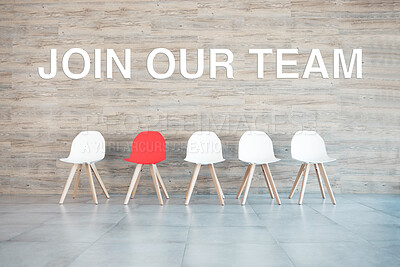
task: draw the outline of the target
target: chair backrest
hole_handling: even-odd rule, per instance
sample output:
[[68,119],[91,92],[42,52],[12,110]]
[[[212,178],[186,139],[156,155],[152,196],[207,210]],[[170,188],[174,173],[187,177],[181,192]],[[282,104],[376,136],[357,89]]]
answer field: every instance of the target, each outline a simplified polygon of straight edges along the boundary
[[166,145],[165,140],[161,134],[161,133],[154,131],[146,131],[138,134],[133,141],[132,146],[131,153],[129,158],[125,159],[126,161],[133,162],[139,164],[155,164],[162,161],[166,159]]
[[105,142],[104,138],[100,132],[96,131],[83,131],[78,134],[74,139],[72,143],[69,157],[83,162],[88,162],[88,163],[97,161],[102,160],[105,156]]
[[211,164],[219,162],[224,161],[222,154],[222,145],[220,140],[217,135],[213,132],[207,131],[199,131],[192,134],[188,141],[187,151],[185,160],[193,163],[200,164]]
[[324,141],[320,135],[314,131],[297,131],[293,137],[291,143],[291,152],[292,158],[302,161],[307,162],[312,162],[317,161],[317,162],[321,159],[328,158]]
[[238,153],[239,160],[250,163],[262,164],[267,163],[278,161],[274,154],[273,146],[272,141],[268,135],[264,132],[260,131],[246,131],[242,136],[239,142],[239,146]]

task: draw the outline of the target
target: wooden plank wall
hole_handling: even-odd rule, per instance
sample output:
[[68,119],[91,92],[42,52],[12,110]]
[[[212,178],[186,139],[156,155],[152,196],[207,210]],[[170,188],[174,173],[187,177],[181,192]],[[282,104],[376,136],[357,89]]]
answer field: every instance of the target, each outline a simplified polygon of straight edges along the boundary
[[[126,193],[134,166],[122,160],[129,155],[131,142],[139,131],[156,130],[162,132],[167,142],[167,160],[158,166],[170,193],[183,193],[195,166],[184,161],[187,140],[195,130],[214,130],[223,141],[225,162],[215,166],[225,193],[237,193],[246,165],[237,160],[237,144],[242,133],[247,130],[265,130],[273,139],[277,157],[284,159],[270,167],[280,192],[289,191],[300,164],[290,159],[290,141],[293,134],[301,129],[318,131],[326,141],[328,153],[339,160],[326,165],[335,193],[400,193],[400,74],[400,3],[394,0],[325,1],[291,0],[245,1],[217,0],[187,1],[96,1],[17,0],[0,2],[0,193],[61,193],[69,171],[70,166],[57,160],[68,155],[72,138],[82,130],[97,130],[103,133],[107,143],[106,159],[97,164],[110,193]],[[43,80],[38,76],[37,67],[44,66],[48,70],[50,48],[58,48],[60,58],[65,51],[74,47],[84,48],[93,56],[94,48],[114,48],[121,57],[124,48],[132,48],[132,80],[126,80],[116,71],[113,79],[106,79],[103,61],[103,78],[95,80],[93,70],[83,80],[71,80],[60,71],[53,80]],[[197,80],[184,80],[177,69],[171,79],[155,80],[146,71],[146,56],[156,47],[167,47],[178,57],[180,47],[188,49],[189,70],[196,70],[196,48],[205,48],[205,74]],[[311,48],[320,48],[331,78],[325,80],[314,74],[308,79],[283,80],[275,78],[275,52],[276,48],[299,48],[298,66],[288,69],[302,73]],[[333,48],[343,48],[347,58],[353,48],[363,48],[363,79],[333,79]],[[229,48],[234,54],[234,80],[226,79],[224,71],[220,69],[215,80],[208,77],[208,52],[209,48]],[[273,48],[274,55],[265,57],[265,79],[256,79],[256,56],[247,54],[249,48]],[[215,194],[210,175],[205,167],[201,172],[195,193]],[[149,170],[145,170],[138,193],[154,193]],[[251,192],[266,193],[261,171],[257,168]],[[308,191],[318,191],[315,173],[309,179]],[[81,69],[81,58],[72,58],[70,66],[75,72]],[[155,67],[160,71],[166,68],[166,60],[160,57]],[[82,192],[89,193],[87,178],[82,180]]]

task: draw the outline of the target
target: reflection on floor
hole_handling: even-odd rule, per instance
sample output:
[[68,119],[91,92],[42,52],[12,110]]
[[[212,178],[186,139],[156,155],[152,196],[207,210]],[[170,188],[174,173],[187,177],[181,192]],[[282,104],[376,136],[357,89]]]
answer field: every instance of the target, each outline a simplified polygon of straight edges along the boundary
[[99,205],[95,206],[89,196],[79,196],[74,200],[68,197],[64,205],[58,205],[59,195],[41,196],[26,196],[0,195],[0,266],[115,266],[294,266],[400,266],[400,195],[336,195],[337,205],[332,205],[329,199],[322,200],[319,194],[306,193],[303,206],[297,205],[297,199],[290,200],[281,196],[282,206],[278,205],[266,195],[249,195],[246,206],[241,206],[235,196],[227,194],[225,207],[219,206],[217,196],[193,195],[190,206],[184,206],[184,196],[173,196],[162,206],[158,206],[156,195],[137,195],[128,206],[122,205],[124,195],[111,195],[111,199],[105,200],[104,196],[99,196]]

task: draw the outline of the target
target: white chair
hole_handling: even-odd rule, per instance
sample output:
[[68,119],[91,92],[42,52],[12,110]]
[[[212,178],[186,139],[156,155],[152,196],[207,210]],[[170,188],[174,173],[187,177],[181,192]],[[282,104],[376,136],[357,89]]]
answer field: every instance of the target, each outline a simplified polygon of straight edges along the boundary
[[222,147],[221,142],[217,135],[213,132],[205,131],[198,131],[193,134],[188,141],[187,150],[185,161],[191,162],[196,164],[194,172],[187,191],[185,197],[185,205],[188,205],[200,170],[201,165],[208,165],[215,186],[218,194],[219,200],[221,205],[224,205],[224,195],[216,174],[213,164],[224,161],[222,154]]
[[276,158],[274,154],[273,145],[271,140],[268,135],[264,132],[260,131],[246,131],[242,136],[239,142],[239,150],[238,154],[241,161],[248,163],[248,166],[241,185],[238,193],[236,197],[238,199],[243,191],[244,189],[243,198],[241,204],[244,205],[246,201],[252,179],[256,165],[260,165],[268,188],[272,199],[275,197],[277,204],[281,204],[278,193],[276,189],[275,184],[270,171],[268,164],[279,161],[281,159]]
[[309,175],[310,165],[313,164],[315,169],[322,197],[325,199],[325,195],[321,179],[322,176],[331,199],[332,203],[336,205],[336,203],[325,169],[323,163],[330,162],[335,160],[327,155],[324,141],[320,135],[314,131],[298,131],[293,137],[291,143],[291,152],[292,158],[304,162],[301,166],[296,178],[294,184],[290,193],[289,198],[293,198],[292,197],[302,175],[304,172],[304,176],[301,188],[299,200],[298,204],[301,205],[303,201],[304,194],[308,176]]
[[79,182],[82,165],[85,165],[88,176],[94,203],[98,205],[97,197],[94,185],[92,173],[92,170],[103,191],[106,197],[109,198],[109,195],[107,191],[96,167],[95,163],[103,159],[105,155],[105,141],[103,136],[98,131],[83,131],[74,138],[68,158],[62,158],[61,161],[73,164],[61,197],[59,202],[61,205],[64,201],[73,179],[76,172],[77,172],[75,184],[74,185],[73,198],[75,198]]

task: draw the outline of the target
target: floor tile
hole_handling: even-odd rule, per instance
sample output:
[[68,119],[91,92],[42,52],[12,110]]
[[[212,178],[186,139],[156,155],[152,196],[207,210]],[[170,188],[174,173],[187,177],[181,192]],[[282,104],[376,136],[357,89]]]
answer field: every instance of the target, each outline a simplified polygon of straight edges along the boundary
[[[144,194],[136,194],[134,198],[135,199],[130,199],[129,204],[130,205],[134,204],[145,205],[159,205],[158,199],[156,194],[154,191],[154,194],[142,195]],[[185,201],[183,195],[170,195],[170,199],[166,199],[163,194],[163,199],[164,205],[171,205],[169,204],[176,205],[183,205]],[[123,203],[125,197],[124,195],[121,199],[121,203]]]
[[47,204],[49,203],[43,203],[21,204],[2,204],[0,201],[0,212],[26,213],[36,212],[49,213],[59,213],[68,212],[73,210],[82,205],[82,203],[76,203],[68,205],[59,205],[57,200],[55,203]]
[[192,220],[191,225],[194,226],[263,226],[262,222],[259,217],[255,214],[251,213],[233,214],[225,213],[194,213],[192,216]]
[[269,225],[268,229],[273,236],[276,240],[282,243],[315,243],[338,242],[347,242],[352,241],[367,242],[349,230],[332,222],[333,223],[321,225],[289,225],[282,225],[278,224],[274,225]]
[[[308,193],[306,188],[306,191],[303,200],[303,205],[312,204],[319,204],[324,205],[322,204],[329,205],[327,204],[333,205],[329,196],[326,190],[325,191],[326,197],[327,198],[323,199],[320,193]],[[299,197],[300,193],[299,191],[296,191],[291,200],[288,197],[289,193],[280,193],[280,198],[282,202],[282,204],[298,204]],[[335,192],[334,191],[334,196],[337,204],[341,204],[348,203],[346,204],[356,203],[356,200],[340,194],[335,194]]]
[[236,204],[237,205],[230,205],[228,204],[223,206],[219,205],[201,204],[197,204],[195,205],[191,205],[190,207],[193,213],[236,213],[234,214],[241,213],[254,213],[254,211],[250,205],[244,206]]
[[334,223],[330,219],[326,217],[321,214],[312,212],[300,212],[302,213],[294,212],[275,212],[277,213],[262,214],[258,214],[263,223],[268,226],[271,225],[271,226],[278,225],[284,226],[289,225],[298,225],[296,226],[305,225],[331,225]]
[[57,242],[44,243],[40,242],[15,242],[7,241],[5,242],[0,242],[0,252],[1,266],[13,267],[32,266],[38,267],[43,266],[67,266],[86,249],[91,245],[88,243],[79,243]]
[[122,243],[97,243],[92,246],[81,254],[70,266],[117,266],[121,267],[128,266],[150,266],[154,267],[161,266],[176,267],[181,266],[182,258],[184,253],[185,245],[184,243],[178,243],[140,244],[125,243],[121,242]]
[[206,243],[221,244],[225,243],[230,245],[235,243],[240,244],[240,243],[253,244],[274,244],[276,243],[272,236],[269,232],[266,227],[256,226],[250,226],[228,227],[229,226],[221,227],[196,227],[192,226],[190,229],[187,242],[189,243],[202,244]]
[[135,243],[139,244],[150,243],[169,243],[180,242],[184,243],[187,239],[189,228],[188,226],[141,226],[125,224],[119,224],[102,236],[97,242],[100,243]]
[[73,224],[86,224],[90,225],[97,224],[115,224],[122,220],[126,215],[125,213],[101,213],[93,212],[81,213],[72,212],[68,213],[65,213],[57,215],[45,221],[45,224],[66,224],[64,225]]
[[391,254],[377,249],[370,244],[354,242],[335,242],[333,243],[286,243],[281,245],[295,265],[308,267],[313,266],[397,266],[400,264],[400,260]]
[[308,206],[319,212],[323,214],[330,214],[338,212],[351,212],[356,211],[361,212],[376,211],[376,210],[365,205],[358,203],[342,203],[337,205],[327,204],[326,203],[322,205],[320,204],[307,204],[307,207]]
[[[189,205],[193,205],[191,206],[202,204],[210,205],[221,206],[219,200],[217,193],[210,195],[200,195],[193,193],[191,197]],[[235,195],[225,195],[225,200],[224,198],[225,205],[238,205],[242,202],[238,199],[237,200]],[[183,202],[181,203],[184,203],[186,199],[182,198]]]
[[15,194],[3,194],[5,195],[0,195],[0,203],[3,204],[24,204],[43,203],[47,203],[52,201],[56,199],[55,195],[25,195],[23,196]]
[[148,213],[174,213],[178,212],[183,213],[191,213],[192,211],[192,207],[183,205],[183,204],[179,205],[175,204],[171,204],[161,205],[157,204],[153,205],[137,204],[135,205],[137,206],[130,208],[129,213],[139,213],[143,212]]
[[361,211],[355,210],[351,212],[343,212],[325,213],[324,215],[330,219],[341,225],[347,226],[352,225],[375,224],[400,224],[400,218],[388,215],[384,213],[377,211]]
[[140,226],[157,226],[161,225],[168,226],[189,226],[191,223],[191,214],[185,213],[154,213],[156,212],[150,213],[143,212],[141,213],[134,212],[127,214],[127,216],[118,223],[124,226],[124,224]]
[[5,241],[15,237],[23,233],[39,226],[41,225],[39,224],[13,224],[9,225],[1,225],[0,228],[0,241]]
[[382,200],[374,202],[372,201],[367,201],[359,202],[362,204],[366,206],[376,210],[376,211],[380,211],[392,216],[400,217],[400,207],[399,202],[400,204],[400,200],[399,198],[397,202],[392,200],[390,201],[382,201]]
[[396,240],[398,241],[370,241],[371,244],[377,248],[396,256],[396,257],[400,259],[400,252],[399,254],[400,248],[400,241]]
[[295,204],[279,205],[252,204],[251,203],[251,208],[258,214],[262,214],[267,213],[265,214],[276,213],[291,213],[302,214],[308,212],[306,213],[311,213],[318,214],[316,213],[318,212],[306,205],[298,205],[296,202]]
[[115,225],[111,224],[65,224],[67,225],[59,224],[45,224],[23,233],[19,235],[12,239],[14,241],[19,241],[54,242],[58,241],[61,242],[94,242]]
[[366,240],[371,241],[400,241],[400,224],[393,224],[395,225],[387,224],[364,224],[360,225],[356,225],[346,226],[353,232],[358,236]]
[[228,267],[239,266],[250,266],[254,267],[259,266],[294,266],[286,254],[278,245],[270,244],[244,244],[240,243],[230,244],[193,244],[189,243],[186,248],[182,266],[187,267],[197,266],[201,267],[208,266]]
[[125,194],[113,195],[108,199],[99,193],[99,205],[94,205],[89,194],[80,194],[75,200],[69,195],[63,205],[58,204],[60,195],[22,195],[17,197],[13,195],[0,195],[0,265],[9,266],[70,266],[87,266],[90,262],[102,266],[290,266],[331,266],[398,266],[400,258],[400,197],[396,195],[372,195],[336,194],[337,205],[332,205],[329,199],[322,200],[320,194],[306,192],[304,205],[297,205],[298,198],[288,199],[286,194],[281,194],[282,205],[278,205],[266,194],[250,194],[246,205],[242,206],[235,195],[225,195],[225,206],[219,205],[217,195],[194,195],[189,206],[184,206],[184,195],[171,196],[163,206],[159,205],[155,194],[137,196],[127,205],[122,204]]
[[[122,202],[119,204],[113,204],[115,205],[109,204],[104,204],[94,205],[93,203],[89,203],[76,205],[72,207],[68,210],[68,212],[72,212],[91,213],[126,213],[132,211],[130,210],[137,206],[135,205],[125,205],[124,206]],[[66,204],[62,206],[68,206],[70,205]]]
[[59,213],[51,213],[37,212],[25,213],[15,212],[13,213],[10,212],[6,213],[0,213],[0,225],[5,225],[5,224],[9,225],[24,224],[30,223],[28,224],[37,224],[45,222],[49,220],[58,216],[59,216]]

